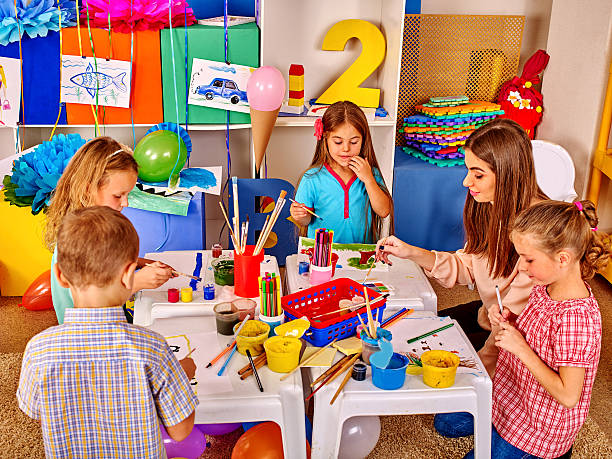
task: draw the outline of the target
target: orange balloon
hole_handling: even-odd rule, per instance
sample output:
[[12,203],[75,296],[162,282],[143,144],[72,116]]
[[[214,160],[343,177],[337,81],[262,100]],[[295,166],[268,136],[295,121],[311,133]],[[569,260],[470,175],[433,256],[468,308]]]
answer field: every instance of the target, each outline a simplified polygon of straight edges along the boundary
[[[281,431],[280,427],[274,422],[263,422],[249,429],[239,438],[232,451],[231,459],[250,459],[254,458],[261,459],[284,459]],[[306,440],[307,458],[310,459],[310,446]]]
[[43,310],[52,309],[53,305],[51,293],[51,271],[47,270],[40,275],[33,281],[24,294],[22,298],[22,306],[30,310]]

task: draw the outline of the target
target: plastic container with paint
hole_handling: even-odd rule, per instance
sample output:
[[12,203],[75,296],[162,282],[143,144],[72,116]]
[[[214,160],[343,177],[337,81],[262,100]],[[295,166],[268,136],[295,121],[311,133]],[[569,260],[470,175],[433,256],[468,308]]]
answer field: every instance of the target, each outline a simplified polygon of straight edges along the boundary
[[421,361],[423,365],[423,382],[431,387],[438,388],[444,388],[451,387],[455,381],[455,376],[460,360],[458,356],[450,352],[442,350],[431,350],[424,352],[421,356]]
[[370,365],[370,356],[374,353],[380,351],[380,347],[378,343],[378,339],[385,337],[384,338],[390,341],[392,340],[392,336],[391,332],[385,329],[378,327],[377,330],[377,339],[369,338],[363,329],[360,330],[360,336],[362,343],[362,358],[364,362],[368,365]]
[[172,303],[176,303],[179,302],[180,297],[179,290],[175,288],[171,288],[169,289],[168,290],[168,302]]
[[234,260],[227,258],[219,258],[213,260],[211,264],[214,274],[214,279],[216,284],[222,286],[227,285],[234,286]]
[[232,335],[234,326],[239,322],[239,311],[232,303],[226,302],[216,304],[213,309],[215,315],[217,331],[220,334],[228,336]]
[[239,318],[240,321],[244,320],[247,314],[250,315],[251,319],[255,318],[256,301],[248,298],[239,298],[231,302],[238,309],[240,317]]
[[[239,353],[246,355],[246,351],[248,348],[253,356],[259,355],[265,351],[263,345],[267,338],[270,330],[269,325],[263,322],[255,320],[248,320],[240,332],[236,337],[237,348]],[[236,324],[234,327],[234,333],[240,325],[240,324]]]
[[394,353],[385,369],[378,367],[374,364],[371,365],[372,371],[372,382],[377,387],[386,390],[392,390],[401,388],[403,386],[406,376],[406,369],[409,364],[409,360],[404,354]]
[[193,289],[190,287],[183,287],[185,288],[181,288],[181,301],[185,303],[192,302],[193,298]]
[[294,369],[299,364],[299,356],[302,345],[301,341],[297,338],[280,336],[273,336],[265,341],[264,346],[266,353],[268,366],[272,372],[287,373]]

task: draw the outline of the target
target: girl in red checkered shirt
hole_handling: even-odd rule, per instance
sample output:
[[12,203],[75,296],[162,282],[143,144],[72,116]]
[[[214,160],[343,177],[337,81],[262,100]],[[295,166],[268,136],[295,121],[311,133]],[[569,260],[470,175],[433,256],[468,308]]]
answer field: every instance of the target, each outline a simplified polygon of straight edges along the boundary
[[[517,317],[505,307],[500,315],[499,307],[491,307],[488,311],[496,343],[500,350],[493,386],[492,439],[492,456],[498,458],[546,458],[569,457],[574,440],[587,415],[601,348],[601,318],[597,302],[585,280],[590,278],[608,262],[609,247],[597,230],[597,217],[594,204],[589,201],[578,201],[573,204],[555,201],[543,201],[523,211],[514,222],[511,237],[519,257],[519,268],[533,280],[534,286],[527,305]],[[454,413],[436,416],[435,426],[442,435],[456,437],[468,430],[471,415],[467,413]]]

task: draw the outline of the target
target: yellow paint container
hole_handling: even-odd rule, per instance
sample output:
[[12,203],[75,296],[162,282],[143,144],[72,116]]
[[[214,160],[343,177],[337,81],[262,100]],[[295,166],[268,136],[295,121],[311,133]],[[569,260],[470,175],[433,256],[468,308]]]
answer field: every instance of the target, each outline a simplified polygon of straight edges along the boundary
[[193,291],[191,287],[183,287],[185,288],[181,288],[181,301],[186,303],[191,302],[192,302],[193,298]]
[[435,388],[444,388],[451,387],[455,381],[455,376],[460,360],[458,356],[450,352],[442,350],[432,350],[424,352],[421,356],[421,361],[423,365],[423,381],[425,384]]
[[301,341],[297,338],[281,336],[274,336],[265,341],[264,346],[267,357],[267,363],[270,370],[279,373],[287,373],[294,369],[299,364],[299,356],[302,345]]
[[[257,356],[264,352],[264,343],[268,337],[270,326],[266,323],[255,320],[248,320],[241,330],[239,335],[236,336],[237,349],[239,353],[246,355],[246,351],[248,348],[252,356]],[[234,326],[234,333],[240,325],[240,322]]]
[[301,338],[310,326],[310,322],[305,318],[300,318],[285,323],[280,325],[275,328],[275,333],[279,336],[286,336],[290,337]]

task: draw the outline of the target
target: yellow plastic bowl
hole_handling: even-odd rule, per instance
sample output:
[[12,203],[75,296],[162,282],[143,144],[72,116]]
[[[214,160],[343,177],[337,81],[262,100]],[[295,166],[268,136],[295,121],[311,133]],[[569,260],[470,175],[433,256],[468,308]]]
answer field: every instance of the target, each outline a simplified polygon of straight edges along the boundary
[[[270,330],[269,324],[255,320],[248,320],[236,337],[237,351],[245,356],[248,348],[252,356],[257,356],[264,352],[264,348],[263,345],[267,338]],[[240,322],[234,326],[234,333],[240,325]]]
[[460,361],[458,356],[450,352],[442,350],[432,350],[424,352],[421,356],[421,360],[423,365],[423,382],[429,386],[436,388],[445,388],[450,387],[454,384],[456,372]]
[[271,371],[279,373],[287,373],[294,369],[298,364],[299,360],[299,356],[302,345],[301,341],[297,338],[281,336],[274,336],[265,341],[264,346],[267,357],[267,364]]

